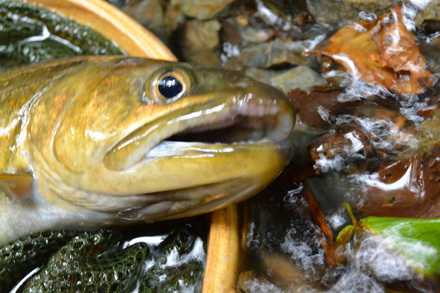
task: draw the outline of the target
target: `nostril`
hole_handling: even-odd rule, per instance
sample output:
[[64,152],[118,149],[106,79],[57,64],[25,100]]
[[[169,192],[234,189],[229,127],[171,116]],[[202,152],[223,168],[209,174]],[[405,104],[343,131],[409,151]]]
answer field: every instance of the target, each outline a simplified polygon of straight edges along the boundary
[[244,75],[238,72],[230,71],[226,71],[223,75],[223,81],[224,81],[230,84],[237,84],[238,82],[242,82],[244,77],[245,77]]

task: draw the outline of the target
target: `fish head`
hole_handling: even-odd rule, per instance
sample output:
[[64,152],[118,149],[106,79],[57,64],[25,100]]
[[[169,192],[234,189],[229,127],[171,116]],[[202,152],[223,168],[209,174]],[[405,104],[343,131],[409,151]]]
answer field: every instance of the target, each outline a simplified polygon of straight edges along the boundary
[[288,137],[294,127],[295,113],[280,91],[235,72],[186,64],[125,57],[96,57],[78,65],[42,92],[39,102],[34,105],[30,129],[32,165],[40,195],[46,200],[69,209],[80,209],[114,215],[117,219],[152,221],[198,215],[246,199],[268,185],[283,169],[291,157],[292,149]]

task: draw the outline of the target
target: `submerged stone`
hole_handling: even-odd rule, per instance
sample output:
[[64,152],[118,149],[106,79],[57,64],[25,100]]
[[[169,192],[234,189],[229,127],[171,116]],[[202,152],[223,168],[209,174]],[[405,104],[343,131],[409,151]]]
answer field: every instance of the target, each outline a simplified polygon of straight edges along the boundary
[[233,0],[196,0],[198,1],[190,0],[172,0],[171,5],[176,7],[186,16],[195,18],[201,20],[206,20],[210,19],[214,17],[225,9]]
[[183,41],[182,52],[185,60],[191,62],[204,65],[209,65],[213,66],[222,64],[217,52],[220,43],[219,38],[219,33],[221,26],[217,20],[205,21],[193,20],[186,23],[183,33]]
[[167,39],[169,35],[169,32],[166,26],[165,21],[165,15],[159,0],[133,0],[135,1],[130,1],[124,6],[122,10],[133,18],[152,32],[157,36],[163,41],[167,44]]
[[266,70],[262,69],[252,68],[246,71],[247,74],[261,81],[269,84],[281,90],[286,93],[286,94],[295,89],[300,89],[306,91],[310,90],[311,87],[326,85],[327,83],[325,79],[318,73],[307,66],[298,66],[291,69],[281,70]]

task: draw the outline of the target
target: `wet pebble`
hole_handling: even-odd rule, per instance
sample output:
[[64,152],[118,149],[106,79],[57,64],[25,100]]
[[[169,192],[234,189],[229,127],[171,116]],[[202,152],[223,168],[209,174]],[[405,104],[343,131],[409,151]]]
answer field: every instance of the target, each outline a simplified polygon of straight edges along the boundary
[[240,15],[240,16],[228,18],[223,24],[225,30],[223,39],[228,42],[237,43],[237,35],[240,40],[249,43],[259,43],[268,41],[275,33],[274,29],[258,22],[253,18],[248,17]]
[[171,5],[178,8],[186,16],[195,18],[201,20],[206,20],[210,19],[214,17],[224,10],[233,0],[172,0]]
[[307,0],[307,8],[314,18],[319,23],[326,23],[335,25],[348,20],[349,22],[363,20],[367,20],[371,21],[375,19],[376,15],[380,15],[389,12],[389,7],[393,4],[399,4],[404,1],[398,0],[374,0],[370,1],[354,0]]
[[164,13],[159,0],[133,0],[127,3],[123,8],[123,11],[154,33],[157,36],[167,43],[167,38],[169,33],[165,24]]
[[440,20],[440,0],[419,1],[403,0],[372,0],[368,1],[356,0],[307,0],[307,8],[314,18],[319,23],[326,23],[334,25],[341,25],[341,21],[350,22],[358,21],[362,20],[370,22],[377,18],[377,16],[387,13],[390,11],[392,5],[398,5],[405,4],[407,11],[409,17],[414,17],[414,24],[416,27],[421,25],[424,20],[433,19]]
[[318,86],[326,85],[327,83],[325,79],[318,73],[307,66],[298,66],[290,69],[280,70],[268,70],[253,68],[251,68],[245,72],[250,76],[262,82],[265,82],[287,93],[294,89],[300,89],[306,91],[313,87]]
[[440,0],[430,0],[417,14],[415,18],[415,25],[418,26],[422,25],[422,23],[426,20],[435,20],[440,21]]
[[215,66],[221,64],[220,58],[217,52],[220,43],[219,38],[219,33],[221,26],[217,20],[205,21],[193,20],[186,23],[183,35],[183,44],[182,51],[185,61],[193,62],[198,64]]
[[249,67],[267,68],[284,66],[288,64],[293,65],[308,65],[310,58],[302,56],[303,48],[294,42],[284,41],[277,39],[276,40],[247,46],[242,49],[240,55],[232,58],[228,62],[232,64],[236,64],[236,68],[242,65]]

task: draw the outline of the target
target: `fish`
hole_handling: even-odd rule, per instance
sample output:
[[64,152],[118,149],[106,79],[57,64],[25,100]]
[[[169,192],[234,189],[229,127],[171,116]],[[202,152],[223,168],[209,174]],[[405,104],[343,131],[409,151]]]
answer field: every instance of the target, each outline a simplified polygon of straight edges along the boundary
[[120,56],[92,56],[52,61],[0,72],[0,243],[5,243],[29,234],[48,230],[65,229],[91,229],[144,223],[188,217],[205,213],[242,201],[254,195],[267,186],[287,165],[292,155],[292,143],[288,138],[295,124],[295,112],[283,93],[276,89],[233,71],[188,64]]

